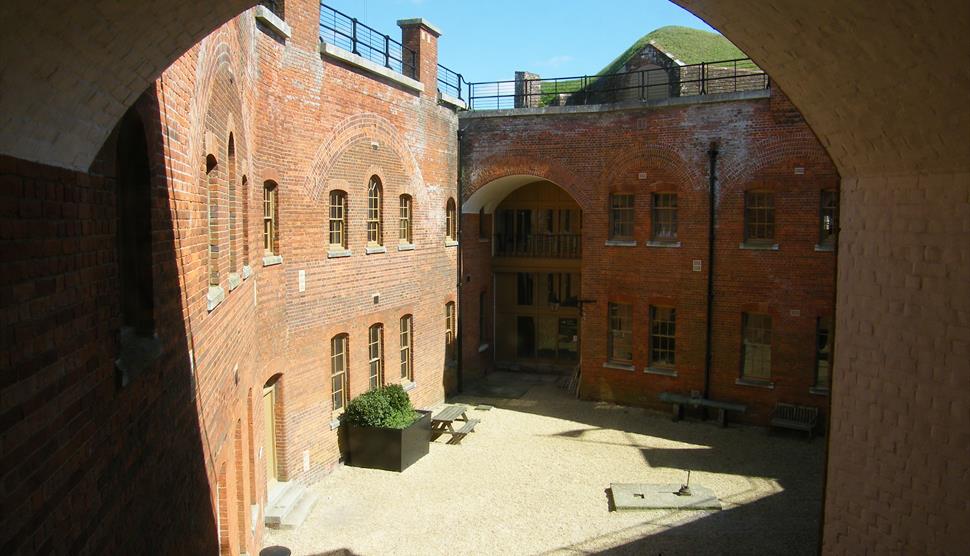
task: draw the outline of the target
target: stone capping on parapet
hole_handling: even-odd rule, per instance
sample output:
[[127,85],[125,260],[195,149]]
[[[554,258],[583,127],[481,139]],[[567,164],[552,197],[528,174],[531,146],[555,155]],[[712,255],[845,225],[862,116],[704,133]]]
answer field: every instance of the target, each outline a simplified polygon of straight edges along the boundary
[[285,39],[291,38],[291,27],[268,8],[262,5],[258,5],[255,10],[255,18]]
[[424,86],[421,82],[405,76],[393,70],[380,65],[360,56],[330,43],[322,42],[320,45],[320,52],[322,55],[337,59],[364,70],[370,73],[395,82],[407,88],[419,93],[424,92]]
[[416,26],[421,26],[431,33],[436,37],[440,37],[443,33],[441,29],[424,18],[410,18],[408,19],[403,19],[397,20],[397,25],[402,28]]

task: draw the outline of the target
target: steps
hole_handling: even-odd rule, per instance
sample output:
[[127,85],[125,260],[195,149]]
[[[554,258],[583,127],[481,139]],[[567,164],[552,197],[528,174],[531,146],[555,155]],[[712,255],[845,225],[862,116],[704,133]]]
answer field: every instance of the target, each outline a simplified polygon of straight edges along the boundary
[[269,499],[264,517],[264,522],[267,527],[277,529],[292,529],[298,527],[307,517],[318,499],[317,495],[308,491],[306,487],[294,481],[275,483],[269,493]]

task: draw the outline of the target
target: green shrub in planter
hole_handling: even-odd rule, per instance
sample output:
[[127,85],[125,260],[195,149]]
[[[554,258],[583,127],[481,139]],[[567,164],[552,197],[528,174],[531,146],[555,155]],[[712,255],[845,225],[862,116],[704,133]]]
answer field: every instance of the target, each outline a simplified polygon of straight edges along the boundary
[[400,385],[390,385],[371,390],[356,397],[348,404],[345,416],[345,420],[352,425],[360,427],[391,428],[402,429],[407,427],[420,417],[415,411],[409,397]]

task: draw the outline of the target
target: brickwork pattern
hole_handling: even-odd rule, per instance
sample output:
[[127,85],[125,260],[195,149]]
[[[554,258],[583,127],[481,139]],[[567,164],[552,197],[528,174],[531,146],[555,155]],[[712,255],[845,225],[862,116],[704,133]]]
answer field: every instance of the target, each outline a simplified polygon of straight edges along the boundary
[[[714,141],[719,148],[713,363],[710,397],[749,404],[742,420],[765,425],[777,401],[814,406],[827,413],[828,398],[809,392],[814,383],[816,317],[833,315],[835,264],[833,252],[817,252],[820,191],[838,188],[839,177],[829,158],[784,94],[777,90],[767,99],[583,115],[551,115],[461,119],[465,199],[502,176],[526,174],[553,181],[571,195],[582,208],[582,297],[596,301],[585,306],[581,327],[583,365],[582,396],[669,410],[656,399],[661,391],[702,391],[705,352],[708,186],[708,146]],[[773,317],[772,389],[740,384],[741,320],[743,312],[767,313]],[[744,191],[754,188],[776,192],[777,251],[742,249]],[[677,307],[677,377],[646,373],[650,305]],[[634,371],[603,367],[607,360],[607,307],[610,302],[633,304]],[[483,248],[468,247],[473,229],[477,235],[477,214],[464,214],[466,274],[472,279],[463,283],[466,322],[477,322],[477,297],[491,279],[489,264],[477,260],[486,255]],[[649,246],[651,193],[678,193],[678,247]],[[635,194],[635,247],[607,246],[609,194]],[[481,366],[477,353],[464,349],[467,367]],[[693,261],[701,261],[702,271],[693,271]]]
[[[321,58],[316,33],[318,2],[291,0],[285,13],[294,33],[287,40],[256,24],[250,11],[218,29],[174,62],[144,94],[137,107],[148,133],[151,159],[156,332],[163,345],[162,356],[123,390],[114,384],[120,309],[116,292],[114,135],[104,144],[90,173],[74,173],[7,157],[0,159],[3,202],[0,241],[6,259],[0,328],[2,332],[3,497],[5,510],[0,545],[4,554],[60,553],[256,553],[261,545],[267,474],[262,391],[266,383],[276,384],[276,473],[279,480],[316,481],[345,457],[344,441],[331,424],[330,337],[349,334],[349,395],[367,390],[367,328],[383,322],[385,381],[399,382],[399,318],[413,315],[414,404],[422,408],[440,403],[454,371],[445,369],[445,303],[455,300],[456,248],[445,246],[445,205],[457,195],[456,116],[432,95],[420,96],[346,65]],[[349,257],[327,258],[328,190],[338,186],[349,194]],[[380,176],[384,187],[384,253],[365,254],[366,187],[370,175]],[[264,266],[262,190],[268,179],[278,184],[278,263]],[[413,196],[413,250],[398,251],[398,195]],[[214,201],[215,274],[226,298],[209,310],[209,198]],[[229,169],[229,135],[233,138],[235,168]],[[205,174],[208,155],[216,159],[214,171]],[[436,60],[436,42],[422,51]]]

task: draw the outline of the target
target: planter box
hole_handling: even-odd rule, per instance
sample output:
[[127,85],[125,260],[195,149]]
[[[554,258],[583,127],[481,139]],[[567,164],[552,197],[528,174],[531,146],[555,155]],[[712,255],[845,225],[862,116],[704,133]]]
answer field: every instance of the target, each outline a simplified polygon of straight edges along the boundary
[[405,429],[395,429],[348,426],[349,454],[349,465],[360,467],[380,469],[400,472],[407,468],[429,452],[431,421],[431,411],[416,410],[421,417]]

